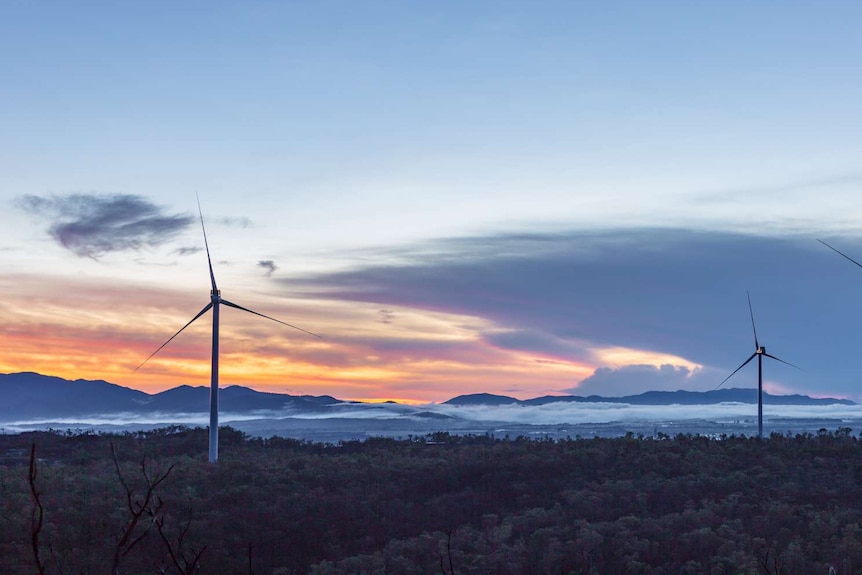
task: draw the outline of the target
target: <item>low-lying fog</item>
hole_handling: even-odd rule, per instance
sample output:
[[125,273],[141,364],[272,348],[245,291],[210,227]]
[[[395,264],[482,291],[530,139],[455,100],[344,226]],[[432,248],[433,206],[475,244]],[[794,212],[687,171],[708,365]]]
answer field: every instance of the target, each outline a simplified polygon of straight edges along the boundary
[[[513,405],[497,406],[459,406],[439,404],[412,406],[392,403],[374,404],[341,403],[315,413],[297,413],[272,411],[240,414],[221,413],[220,425],[230,425],[254,435],[266,436],[279,435],[311,440],[335,440],[379,435],[397,437],[443,431],[458,433],[490,433],[498,435],[604,436],[618,435],[630,431],[647,435],[668,429],[674,432],[745,434],[756,432],[757,406],[753,404],[725,403],[710,405],[684,405],[650,406],[609,403],[559,403],[536,406]],[[16,421],[0,423],[0,430],[7,433],[46,428],[59,429],[116,431],[143,429],[171,425],[208,426],[208,413],[201,413],[106,414],[49,421]],[[810,406],[764,405],[764,433],[815,431],[823,427],[833,432],[837,427],[862,428],[862,405],[843,405]]]

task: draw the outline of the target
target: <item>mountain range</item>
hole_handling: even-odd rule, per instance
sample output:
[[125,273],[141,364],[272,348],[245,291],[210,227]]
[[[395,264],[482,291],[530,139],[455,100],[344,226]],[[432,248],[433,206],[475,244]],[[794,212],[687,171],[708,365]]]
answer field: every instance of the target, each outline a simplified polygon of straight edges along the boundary
[[[122,414],[198,414],[208,412],[209,388],[205,386],[194,387],[185,385],[154,394],[150,394],[100,380],[70,380],[29,372],[0,374],[0,422],[52,420]],[[626,397],[578,396],[547,396],[524,400],[505,396],[482,393],[458,396],[441,404],[456,407],[505,406],[513,405],[538,406],[559,403],[603,403],[641,405],[711,405],[723,403],[757,403],[757,389],[730,388],[705,392],[679,391],[652,391]],[[337,416],[337,412],[362,408],[370,412],[380,409],[381,405],[343,401],[330,396],[295,395],[261,392],[243,386],[227,386],[220,391],[220,411],[234,415],[291,417],[313,414]],[[832,398],[814,398],[803,395],[771,395],[764,392],[764,403],[770,405],[856,405],[851,400]],[[438,413],[411,408],[412,417],[443,418],[448,417]]]
[[[170,414],[208,412],[209,388],[204,386],[195,387],[184,385],[158,393],[150,394],[101,380],[70,380],[28,372],[0,374],[0,421],[17,421],[39,419],[89,416],[123,413],[135,414],[152,413]],[[342,402],[330,396],[293,395],[261,392],[241,386],[230,386],[220,390],[219,398],[222,411],[234,413],[250,413],[261,411],[309,412]]]
[[[523,405],[543,405],[560,402],[569,403],[608,403],[638,405],[711,405],[722,403],[757,403],[757,390],[753,388],[729,388],[702,392],[680,390],[674,391],[650,391],[639,394],[619,397],[607,397],[595,395],[585,396],[546,396],[525,400],[520,400],[507,396],[483,393],[458,396],[444,403],[453,405],[492,405],[496,406],[516,404]],[[833,398],[813,398],[809,396],[796,394],[786,395],[774,395],[764,392],[763,397],[764,404],[775,405],[856,405],[852,400]]]

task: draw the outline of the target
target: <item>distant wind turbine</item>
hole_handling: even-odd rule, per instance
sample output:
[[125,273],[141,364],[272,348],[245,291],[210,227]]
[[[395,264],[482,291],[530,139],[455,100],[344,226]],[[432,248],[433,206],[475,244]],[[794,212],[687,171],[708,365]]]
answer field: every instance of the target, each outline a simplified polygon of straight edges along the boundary
[[219,348],[219,306],[223,304],[273,321],[305,333],[315,337],[322,338],[319,335],[282,321],[265,315],[241,306],[222,298],[217,287],[210,256],[200,202],[198,198],[198,206],[207,255],[212,288],[211,293],[211,301],[191,320],[166,341],[140,364],[134,371],[139,369],[191,324],[211,309],[213,309],[211,369],[210,404],[209,451],[209,463],[215,463],[218,458],[218,406],[219,384],[218,360]]
[[763,436],[763,401],[762,396],[763,392],[762,377],[762,358],[765,356],[798,369],[798,367],[766,352],[765,346],[761,346],[758,341],[752,307],[750,293],[747,292],[749,309],[754,336],[755,348],[755,352],[715,388],[716,390],[756,357],[758,358],[758,436],[761,440]]

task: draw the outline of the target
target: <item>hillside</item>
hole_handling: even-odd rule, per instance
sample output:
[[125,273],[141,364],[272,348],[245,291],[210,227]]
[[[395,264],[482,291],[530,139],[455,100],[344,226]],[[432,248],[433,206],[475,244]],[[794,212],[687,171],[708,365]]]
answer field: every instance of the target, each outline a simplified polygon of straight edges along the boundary
[[[482,393],[457,396],[444,403],[454,405],[485,405],[494,406],[515,404],[524,405],[543,405],[551,403],[607,403],[641,405],[710,405],[722,403],[757,403],[757,390],[753,388],[730,388],[701,392],[680,390],[676,391],[648,391],[640,394],[620,397],[607,397],[595,395],[587,396],[570,396],[560,395],[521,400],[512,397]],[[804,395],[774,395],[764,392],[763,397],[764,404],[777,405],[856,405],[852,400],[834,398],[814,398]]]

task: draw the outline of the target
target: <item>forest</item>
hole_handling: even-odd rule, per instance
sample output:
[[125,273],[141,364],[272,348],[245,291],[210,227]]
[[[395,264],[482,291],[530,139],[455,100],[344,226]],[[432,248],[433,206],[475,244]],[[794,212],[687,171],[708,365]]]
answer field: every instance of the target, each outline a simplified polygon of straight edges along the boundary
[[708,437],[693,435],[552,440],[439,434],[397,440],[384,438],[325,444],[286,439],[249,437],[231,428],[222,428],[220,463],[206,463],[207,430],[171,427],[147,432],[115,434],[39,432],[0,436],[0,573],[7,575],[161,574],[242,575],[429,574],[445,575],[504,574],[722,574],[862,574],[862,442],[846,428],[812,434],[775,434],[763,440],[744,436]]

